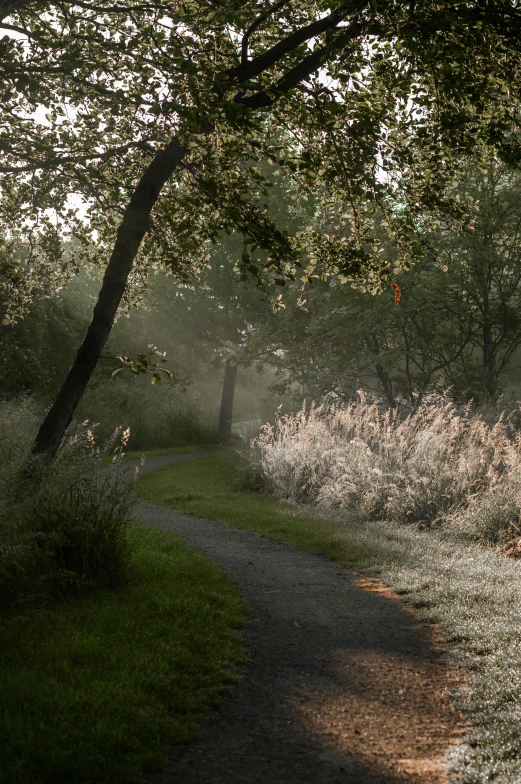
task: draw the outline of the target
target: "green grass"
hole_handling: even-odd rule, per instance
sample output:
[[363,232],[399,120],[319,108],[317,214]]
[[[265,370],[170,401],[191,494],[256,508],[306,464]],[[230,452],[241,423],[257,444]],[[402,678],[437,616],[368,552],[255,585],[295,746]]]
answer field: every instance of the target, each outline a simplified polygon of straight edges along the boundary
[[345,562],[355,561],[360,565],[369,554],[362,550],[355,540],[346,541],[345,536],[339,538],[333,524],[328,520],[287,503],[275,499],[263,493],[254,493],[236,488],[238,462],[232,454],[203,457],[197,460],[177,463],[141,476],[137,484],[137,493],[145,499],[181,512],[229,524],[256,533],[260,533],[274,540],[288,543],[306,550]]
[[510,784],[521,781],[521,646],[519,640],[521,609],[521,562],[506,558],[490,549],[460,542],[448,531],[418,531],[411,527],[338,515],[325,519],[318,514],[278,501],[263,494],[240,491],[240,467],[230,455],[222,455],[179,463],[140,477],[137,490],[145,498],[186,513],[216,520],[352,564],[384,579],[399,593],[405,594],[422,620],[441,624],[452,645],[451,649],[467,672],[467,683],[453,698],[474,725],[467,741],[454,749],[454,765],[461,784]]
[[229,578],[202,556],[188,549],[177,536],[134,525],[130,528],[133,553],[127,584],[112,591],[100,591],[53,606],[51,610],[33,610],[0,618],[0,784],[127,784],[140,780],[140,774],[163,763],[172,744],[182,742],[195,734],[202,712],[218,702],[243,651],[239,629],[244,617],[244,603]]

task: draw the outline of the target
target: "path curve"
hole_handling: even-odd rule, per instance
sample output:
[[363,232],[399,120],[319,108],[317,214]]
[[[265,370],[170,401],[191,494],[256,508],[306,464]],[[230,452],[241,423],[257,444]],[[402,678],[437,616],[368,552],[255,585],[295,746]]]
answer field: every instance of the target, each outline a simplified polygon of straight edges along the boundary
[[[167,769],[147,778],[148,784],[358,784],[413,784],[447,781],[445,767],[447,751],[459,733],[459,719],[447,696],[455,677],[445,658],[443,639],[430,627],[422,626],[398,597],[326,559],[227,525],[185,515],[139,500],[134,517],[149,526],[179,534],[191,546],[222,567],[239,586],[251,610],[245,633],[248,661],[238,672],[238,682],[219,709],[212,711],[202,725],[199,737],[174,752]],[[199,457],[202,453],[149,458],[142,471],[154,470],[174,462]]]

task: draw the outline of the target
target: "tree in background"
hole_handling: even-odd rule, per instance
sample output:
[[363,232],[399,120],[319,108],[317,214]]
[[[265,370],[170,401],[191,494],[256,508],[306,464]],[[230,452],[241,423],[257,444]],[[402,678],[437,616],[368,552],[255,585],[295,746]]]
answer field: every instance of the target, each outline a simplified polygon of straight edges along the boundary
[[[241,281],[234,270],[244,246],[238,237],[224,237],[213,247],[210,266],[201,271],[198,279],[189,284],[178,284],[174,278],[160,274],[151,278],[144,308],[141,312],[140,342],[143,348],[151,338],[161,346],[168,345],[168,356],[173,358],[168,365],[174,375],[174,379],[187,387],[197,375],[213,375],[224,370],[224,378],[219,419],[219,436],[224,440],[231,436],[234,393],[238,367],[251,365],[246,349],[248,335],[254,325],[262,323],[269,311],[269,304],[263,300],[251,282]],[[136,319],[128,335],[136,335]],[[118,329],[120,342],[123,333]]]
[[432,330],[433,346],[446,381],[451,383],[461,397],[494,398],[501,392],[501,377],[509,368],[512,358],[521,345],[521,179],[518,172],[507,169],[496,161],[485,163],[480,169],[469,167],[455,187],[456,197],[460,199],[465,216],[462,226],[450,221],[440,229],[439,251],[449,272],[447,276],[434,269],[430,284],[433,313],[432,320],[451,327],[453,337],[451,346],[447,336],[443,342],[439,331]]
[[56,395],[64,375],[67,371],[78,343],[85,331],[86,322],[68,302],[58,297],[34,300],[29,312],[15,323],[8,326],[4,325],[2,337],[2,350],[0,354],[0,400],[22,393],[36,394],[47,401]]
[[395,350],[391,325],[394,318],[394,297],[385,294],[374,296],[346,287],[333,278],[327,281],[315,281],[309,289],[303,302],[302,290],[298,287],[285,298],[285,308],[272,315],[266,323],[255,331],[250,341],[249,356],[263,368],[275,369],[278,377],[272,388],[279,394],[291,392],[317,400],[331,394],[335,397],[350,398],[361,387],[385,397],[389,405],[394,406],[396,391],[392,364]]
[[480,167],[468,167],[452,190],[461,207],[459,220],[440,214],[437,219],[437,254],[443,263],[425,262],[403,273],[396,268],[400,297],[399,304],[391,291],[378,297],[341,285],[334,277],[323,282],[318,275],[304,297],[298,286],[286,299],[286,309],[272,316],[251,341],[251,355],[279,371],[278,391],[295,385],[303,394],[318,398],[330,393],[350,398],[360,387],[383,397],[392,408],[400,396],[414,406],[429,392],[442,392],[451,386],[453,396],[459,401],[495,399],[502,392],[502,377],[510,368],[521,343],[521,180],[519,174],[492,160]]

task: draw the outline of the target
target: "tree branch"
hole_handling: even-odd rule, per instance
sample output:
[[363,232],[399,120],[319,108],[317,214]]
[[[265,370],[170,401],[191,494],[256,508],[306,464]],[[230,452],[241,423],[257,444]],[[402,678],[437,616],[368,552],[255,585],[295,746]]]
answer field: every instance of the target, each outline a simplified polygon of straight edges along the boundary
[[345,21],[360,14],[369,4],[367,0],[353,0],[353,2],[344,3],[329,15],[313,22],[293,32],[253,60],[239,66],[229,69],[226,73],[228,77],[242,83],[259,75],[271,67],[286,55],[302,44],[328,30],[336,28],[340,22]]
[[263,14],[256,18],[250,26],[245,32],[242,39],[241,52],[241,66],[245,65],[249,62],[248,51],[250,37],[261,24],[265,21],[274,13],[287,4],[291,0],[280,0],[274,5],[269,7],[269,9]]
[[43,42],[43,39],[25,28],[20,27],[15,25],[4,23],[0,16],[0,30],[8,30],[16,32],[29,38],[35,40],[39,42]]
[[354,22],[349,28],[341,30],[335,38],[328,44],[315,50],[303,59],[276,82],[272,88],[259,91],[250,96],[244,97],[242,93],[238,93],[235,97],[236,102],[253,109],[266,108],[276,102],[281,95],[287,93],[320,68],[323,63],[332,53],[341,51],[352,39],[363,33],[370,34],[376,34],[381,26],[375,23],[369,27],[365,22]]
[[[84,163],[93,160],[104,160],[112,157],[115,155],[127,152],[131,149],[138,148],[153,155],[157,152],[148,143],[147,139],[136,142],[131,142],[116,148],[110,149],[102,153],[88,155],[72,156],[61,158],[58,156],[50,157],[44,161],[35,161],[24,166],[0,166],[0,173],[21,173],[46,169],[50,169],[63,164],[73,164]],[[8,151],[15,155],[14,151],[8,150]]]

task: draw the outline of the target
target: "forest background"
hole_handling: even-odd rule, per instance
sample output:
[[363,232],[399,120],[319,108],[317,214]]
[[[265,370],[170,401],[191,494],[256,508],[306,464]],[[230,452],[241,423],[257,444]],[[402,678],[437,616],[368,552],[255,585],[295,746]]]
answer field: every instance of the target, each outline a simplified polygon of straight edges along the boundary
[[[304,401],[351,401],[359,389],[393,407],[400,405],[405,413],[417,407],[428,394],[447,392],[456,403],[495,404],[503,395],[506,403],[519,397],[519,348],[521,344],[521,273],[520,264],[521,192],[519,175],[494,160],[481,165],[468,166],[453,189],[469,224],[465,229],[451,217],[439,221],[435,238],[437,259],[403,270],[397,265],[392,279],[394,286],[372,295],[361,284],[352,286],[316,275],[305,290],[301,282],[287,282],[281,307],[273,290],[263,297],[251,282],[239,280],[236,270],[243,246],[238,236],[219,240],[211,250],[211,262],[194,281],[184,283],[157,270],[143,279],[139,307],[120,316],[77,416],[99,423],[106,437],[117,423],[130,428],[130,448],[145,449],[229,436],[229,422],[219,430],[219,409],[223,402],[223,381],[238,367],[235,420],[272,420],[279,405],[296,410]],[[84,270],[54,297],[48,296],[34,302],[24,317],[3,326],[0,380],[4,399],[26,394],[42,409],[56,394],[88,323],[100,280],[96,268]],[[275,208],[295,227],[318,219],[288,190],[279,187]],[[142,366],[136,368],[129,357],[147,358],[154,347],[169,360],[161,365],[172,373],[151,386]],[[392,257],[397,251],[387,242],[386,252]],[[23,248],[19,248],[20,265],[23,270]],[[129,371],[121,372],[124,357]]]

